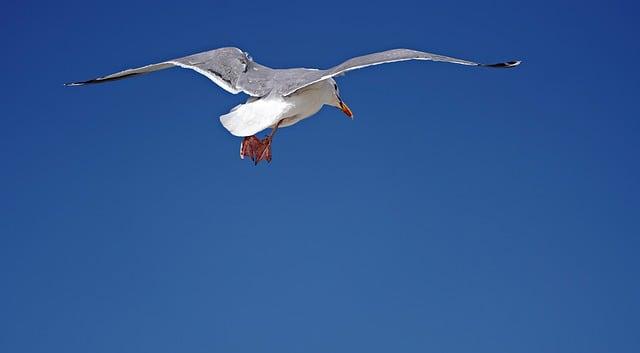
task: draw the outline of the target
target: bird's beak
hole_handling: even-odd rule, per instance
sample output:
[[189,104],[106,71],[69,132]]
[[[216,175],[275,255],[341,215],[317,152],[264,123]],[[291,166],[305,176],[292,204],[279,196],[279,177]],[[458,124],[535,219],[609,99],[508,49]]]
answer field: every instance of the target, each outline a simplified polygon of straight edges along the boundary
[[349,118],[353,119],[353,114],[349,107],[343,102],[341,101],[338,103],[340,104],[340,108]]

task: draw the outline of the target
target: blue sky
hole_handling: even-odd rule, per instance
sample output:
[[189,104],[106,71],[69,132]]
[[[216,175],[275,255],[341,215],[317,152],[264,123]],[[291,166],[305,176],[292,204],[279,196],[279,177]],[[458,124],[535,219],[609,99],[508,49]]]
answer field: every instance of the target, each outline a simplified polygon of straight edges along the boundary
[[[3,76],[1,91],[0,172],[0,352],[282,352],[564,352],[636,352],[640,350],[639,169],[639,82],[638,5],[628,1],[533,2],[464,1],[356,3],[341,1],[308,2],[294,7],[286,2],[189,1],[188,6],[174,1],[37,2],[5,3],[0,14]],[[357,71],[338,79],[342,96],[356,114],[352,122],[335,108],[326,108],[313,118],[279,132],[274,142],[274,162],[256,167],[238,158],[239,140],[223,130],[217,118],[246,98],[228,94],[194,72],[177,69],[93,87],[65,88],[60,84],[231,44],[243,48],[259,62],[272,67],[330,67],[350,57],[389,48],[408,47],[484,62],[522,58],[524,64],[516,70],[493,70],[424,62],[398,63]]]

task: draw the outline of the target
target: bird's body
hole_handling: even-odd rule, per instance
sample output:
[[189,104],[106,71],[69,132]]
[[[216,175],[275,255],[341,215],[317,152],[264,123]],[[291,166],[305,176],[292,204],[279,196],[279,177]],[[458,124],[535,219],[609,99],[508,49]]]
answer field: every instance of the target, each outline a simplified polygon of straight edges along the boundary
[[[228,92],[235,94],[242,92],[250,96],[246,103],[236,106],[228,113],[220,117],[221,124],[232,134],[244,138],[241,147],[241,157],[250,156],[256,163],[262,160],[271,161],[271,139],[277,128],[290,126],[317,113],[325,104],[339,108],[350,118],[354,115],[341,98],[334,77],[359,68],[386,63],[410,60],[426,60],[447,62],[471,66],[480,66],[506,68],[518,66],[521,62],[515,61],[487,65],[440,55],[407,49],[395,49],[352,58],[338,65],[326,70],[300,68],[288,69],[273,69],[257,63],[246,53],[237,48],[230,47],[217,49],[159,63],[122,71],[92,80],[67,84],[73,86],[97,83],[120,79],[176,66],[191,69],[205,76]],[[273,128],[271,134],[261,141],[255,134],[269,127]]]
[[226,129],[235,136],[244,137],[253,135],[280,122],[279,127],[288,127],[315,114],[326,104],[331,104],[335,98],[333,78],[315,83],[288,96],[272,94],[260,98],[250,97],[246,103],[238,105],[227,114],[220,117],[221,122]]
[[332,79],[327,79],[316,83],[306,87],[285,98],[292,104],[288,117],[283,120],[280,127],[288,127],[314,115],[326,104],[331,104],[335,96],[334,89],[335,81]]

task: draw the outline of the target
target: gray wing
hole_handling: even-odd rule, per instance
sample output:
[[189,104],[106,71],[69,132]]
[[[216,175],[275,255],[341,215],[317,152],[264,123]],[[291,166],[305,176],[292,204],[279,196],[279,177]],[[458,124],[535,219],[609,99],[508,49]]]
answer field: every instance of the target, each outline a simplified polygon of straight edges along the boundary
[[355,57],[327,70],[310,71],[304,75],[304,77],[293,78],[289,84],[282,88],[281,93],[286,96],[291,94],[300,89],[320,81],[357,69],[369,66],[387,63],[411,60],[425,60],[452,63],[471,66],[479,66],[499,68],[509,68],[517,66],[522,62],[518,61],[512,61],[493,64],[482,64],[474,62],[441,55],[413,50],[407,49],[395,49],[391,50]]
[[[156,71],[176,66],[191,69],[205,76],[228,92],[235,94],[242,92],[258,97],[264,95],[265,91],[264,85],[253,85],[247,84],[242,78],[253,63],[250,57],[244,52],[237,48],[230,47],[226,48],[221,48],[166,61],[137,68],[129,69],[125,70],[109,75],[86,81],[65,84],[68,86],[74,86],[106,82],[125,78]],[[268,68],[261,68],[261,70],[268,70]]]

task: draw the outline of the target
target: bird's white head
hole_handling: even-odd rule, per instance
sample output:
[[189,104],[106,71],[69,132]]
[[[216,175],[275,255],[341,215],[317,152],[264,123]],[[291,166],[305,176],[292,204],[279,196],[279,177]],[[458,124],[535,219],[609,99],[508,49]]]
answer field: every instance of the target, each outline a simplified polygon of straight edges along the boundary
[[350,118],[353,119],[353,114],[349,107],[344,102],[340,96],[339,90],[337,84],[332,78],[327,80],[331,85],[331,92],[329,96],[329,105],[336,107],[342,110],[342,112]]

